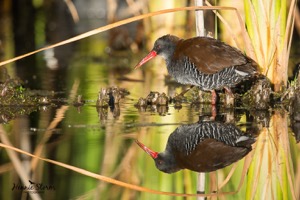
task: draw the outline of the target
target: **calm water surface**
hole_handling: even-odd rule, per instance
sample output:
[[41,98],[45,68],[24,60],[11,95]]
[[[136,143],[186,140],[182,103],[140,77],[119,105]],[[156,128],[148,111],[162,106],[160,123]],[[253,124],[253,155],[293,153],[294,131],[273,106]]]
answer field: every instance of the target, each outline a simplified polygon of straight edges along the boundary
[[[162,111],[157,108],[148,108],[144,111],[133,106],[140,97],[146,97],[150,91],[164,92],[168,95],[181,92],[184,87],[168,85],[165,81],[166,70],[165,65],[159,58],[149,64],[143,69],[133,70],[134,66],[143,54],[124,53],[120,55],[112,55],[105,53],[106,43],[105,36],[98,35],[61,48],[58,61],[60,68],[55,70],[48,69],[42,53],[36,55],[34,66],[29,59],[7,66],[10,76],[15,77],[34,68],[22,78],[26,82],[25,86],[35,89],[52,91],[57,95],[53,98],[64,102],[63,105],[45,106],[27,116],[21,116],[2,125],[1,142],[33,154],[128,183],[155,190],[176,193],[196,194],[199,183],[197,172],[182,170],[173,174],[165,174],[157,169],[152,159],[140,149],[134,141],[137,139],[158,152],[164,151],[169,136],[178,126],[209,120],[211,115],[211,105],[191,105],[191,94],[187,94],[190,100],[182,104],[182,109],[175,109],[173,103]],[[258,131],[252,134],[257,140],[252,146],[253,150],[243,159],[223,169],[205,174],[205,193],[210,194],[217,192],[220,199],[300,199],[300,185],[300,147],[295,134],[290,127],[291,122],[287,111],[281,108],[270,111],[248,111],[240,109],[225,110],[222,105],[215,121],[234,124],[243,131],[255,125]],[[30,193],[30,198],[55,199],[182,199],[184,197],[174,197],[137,191],[103,181],[42,160],[35,161],[30,157],[1,148],[0,153],[0,169],[1,199],[26,199]],[[100,88],[115,87],[127,89],[131,93],[121,100],[113,112],[110,108],[96,108],[96,101]],[[78,88],[74,90],[77,95],[82,95],[87,102],[84,106],[78,108],[67,102],[74,83],[78,83]]]

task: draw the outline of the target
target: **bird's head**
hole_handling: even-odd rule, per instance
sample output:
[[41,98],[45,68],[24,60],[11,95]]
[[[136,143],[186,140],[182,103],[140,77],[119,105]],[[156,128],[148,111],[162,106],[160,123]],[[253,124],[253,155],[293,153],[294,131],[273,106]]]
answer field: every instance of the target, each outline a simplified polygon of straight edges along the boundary
[[147,153],[154,159],[156,167],[161,171],[167,173],[173,173],[178,171],[182,169],[178,166],[176,161],[173,155],[169,152],[165,152],[159,153],[154,151],[147,147],[143,144],[137,140],[136,139],[136,143]]
[[177,44],[180,39],[180,38],[177,37],[172,35],[165,35],[159,38],[155,41],[153,49],[149,52],[149,54],[142,59],[135,67],[135,69],[140,67],[147,62],[158,55],[162,56],[162,57],[166,60],[170,59],[174,52]]

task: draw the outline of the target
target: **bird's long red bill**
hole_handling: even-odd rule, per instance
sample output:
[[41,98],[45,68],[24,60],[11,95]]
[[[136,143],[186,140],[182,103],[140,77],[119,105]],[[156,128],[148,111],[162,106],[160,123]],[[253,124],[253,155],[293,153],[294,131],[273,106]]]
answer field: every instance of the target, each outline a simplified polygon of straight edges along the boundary
[[157,158],[158,154],[158,152],[156,152],[150,149],[143,144],[137,140],[134,141],[147,153],[154,159]]
[[153,50],[146,56],[136,65],[134,69],[136,69],[140,67],[147,62],[153,58],[157,55],[156,51]]

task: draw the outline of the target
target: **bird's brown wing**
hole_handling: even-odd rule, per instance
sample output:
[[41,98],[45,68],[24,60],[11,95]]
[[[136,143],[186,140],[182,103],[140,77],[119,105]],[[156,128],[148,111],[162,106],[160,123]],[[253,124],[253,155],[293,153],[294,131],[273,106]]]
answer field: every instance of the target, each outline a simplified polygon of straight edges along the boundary
[[174,61],[187,57],[190,61],[192,63],[196,66],[199,71],[206,74],[213,74],[218,72],[228,67],[243,65],[247,63],[247,60],[243,53],[236,49],[220,41],[216,40],[212,38],[204,37],[196,37],[191,39],[183,40],[179,41],[173,56]]
[[243,147],[237,147],[228,145],[223,142],[211,138],[207,138],[202,141],[196,145],[195,149],[188,155],[184,155],[181,153],[174,153],[178,166],[199,172],[207,172],[214,171],[218,169],[223,168],[239,160],[249,153],[252,149],[251,145],[249,148]]

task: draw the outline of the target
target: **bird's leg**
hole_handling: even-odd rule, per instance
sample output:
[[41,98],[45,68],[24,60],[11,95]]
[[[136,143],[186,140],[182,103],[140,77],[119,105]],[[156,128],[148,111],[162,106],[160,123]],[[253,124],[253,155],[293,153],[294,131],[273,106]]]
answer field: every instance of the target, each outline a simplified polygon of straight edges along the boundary
[[212,112],[211,120],[215,120],[215,118],[217,114],[217,110],[216,106],[217,98],[218,98],[217,94],[215,90],[212,90],[211,92],[212,96],[211,105],[212,103],[211,107],[212,105],[211,114]]
[[230,97],[234,98],[234,96],[230,88],[226,87],[224,87],[224,88],[228,95],[229,93]]
[[215,119],[217,115],[217,109],[216,105],[210,105],[212,106],[211,111],[211,115],[210,120],[215,121]]
[[225,91],[226,91],[225,94],[225,103],[226,107],[230,107],[234,106],[234,95],[231,90],[230,88],[226,87],[224,87]]
[[216,92],[214,91],[216,90],[211,90],[212,98],[211,103],[212,105],[216,105],[217,100],[217,96],[218,97]]
[[190,87],[183,91],[179,94],[177,95],[173,98],[174,100],[184,96],[184,94],[188,92],[188,91],[194,87],[194,85],[191,85]]
[[180,93],[178,96],[182,95],[182,96],[186,93],[195,86],[193,85],[190,86],[190,87]]

